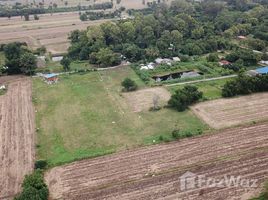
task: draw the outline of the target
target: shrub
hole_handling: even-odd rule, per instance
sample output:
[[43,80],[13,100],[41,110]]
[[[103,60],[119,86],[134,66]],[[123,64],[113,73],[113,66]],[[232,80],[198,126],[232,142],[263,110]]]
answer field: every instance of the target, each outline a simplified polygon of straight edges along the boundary
[[41,170],[36,170],[30,175],[26,175],[22,185],[23,191],[21,192],[22,193],[13,199],[17,200],[47,200],[49,195],[49,192],[47,186],[44,181],[43,174]]
[[45,169],[46,168],[48,163],[47,162],[46,160],[37,160],[35,163],[35,169]]
[[207,58],[206,58],[208,62],[217,62],[219,59],[217,54],[216,53],[212,53],[210,54],[209,54]]
[[172,98],[168,101],[168,105],[173,108],[177,109],[179,111],[183,111],[187,109],[189,105],[190,105],[196,102],[202,98],[203,94],[203,93],[197,90],[199,89],[195,86],[188,85],[190,86],[186,86],[182,89],[177,90],[171,97]]
[[122,82],[121,84],[124,88],[126,91],[135,91],[137,88],[137,84],[133,80],[129,78],[125,78]]
[[176,139],[178,139],[180,136],[180,130],[178,129],[176,129],[172,131],[172,137]]

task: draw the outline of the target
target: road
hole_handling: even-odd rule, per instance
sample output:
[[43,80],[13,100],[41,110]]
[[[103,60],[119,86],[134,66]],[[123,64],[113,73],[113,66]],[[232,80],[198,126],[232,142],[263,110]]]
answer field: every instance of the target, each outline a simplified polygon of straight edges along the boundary
[[181,85],[190,84],[202,82],[212,81],[217,80],[230,78],[237,77],[237,75],[227,75],[229,76],[225,76],[210,78],[205,79],[190,81],[177,83],[169,84],[165,85],[169,87],[174,86]]

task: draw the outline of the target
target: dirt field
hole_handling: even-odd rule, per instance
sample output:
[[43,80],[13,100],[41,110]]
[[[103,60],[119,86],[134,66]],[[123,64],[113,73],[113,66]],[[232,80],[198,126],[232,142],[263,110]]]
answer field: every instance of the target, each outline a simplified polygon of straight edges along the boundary
[[34,134],[35,130],[34,125],[34,110],[32,105],[31,92],[31,80],[24,78],[18,77],[18,80],[13,80],[17,77],[6,78],[0,76],[0,82],[4,83],[12,81],[8,86],[8,90],[6,94],[0,97],[0,173],[0,200],[12,199],[12,197],[20,191],[20,184],[22,183],[24,176],[32,171],[33,169],[35,153],[34,148]]
[[161,87],[156,87],[152,88],[144,89],[133,92],[123,93],[123,95],[126,99],[129,105],[135,113],[136,112],[146,111],[149,110],[153,105],[153,98],[157,97],[159,102],[159,105],[162,106],[166,105],[167,101],[169,100],[171,95],[170,94],[165,88]]
[[[51,197],[54,199],[96,199],[136,200],[175,199],[196,199],[200,200],[247,199],[258,194],[264,181],[268,176],[268,124],[260,124],[252,126],[225,130],[218,133],[206,135],[167,144],[157,145],[142,148],[134,150],[88,160],[79,161],[72,164],[54,168],[46,174],[46,181],[49,186]],[[241,176],[241,178],[253,179],[258,179],[257,184],[258,188],[228,187],[221,188],[216,187],[197,189],[182,191],[179,179],[187,170],[198,175],[204,175],[209,178],[221,178],[225,175]]]
[[222,99],[200,103],[192,107],[192,110],[199,116],[208,124],[212,127],[218,129],[229,127],[237,125],[244,123],[250,123],[250,122],[266,120],[268,119],[268,108],[267,110],[268,102],[268,93],[260,93],[256,94],[234,98],[226,99]]
[[69,42],[67,38],[69,33],[73,30],[77,29],[81,30],[85,29],[89,26],[98,24],[110,20],[101,20],[82,22],[80,21],[79,16],[77,12],[70,12],[68,13],[58,13],[51,16],[50,14],[40,15],[40,19],[37,21],[32,20],[30,21],[25,21],[19,17],[13,17],[9,20],[6,18],[0,18],[0,43],[7,43],[17,41],[26,42],[30,48],[35,49],[44,45],[47,49],[47,50],[53,54],[63,53],[66,52],[69,46]]
[[[76,7],[79,3],[82,7],[83,6],[93,5],[93,0],[52,0],[43,0],[45,1],[37,0],[10,0],[6,1],[0,0],[0,3],[9,5],[13,5],[17,2],[19,2],[23,4],[27,4],[34,3],[38,4],[40,2],[44,2],[46,8],[47,7],[48,7],[50,3],[50,2],[55,3],[59,6],[57,7]],[[142,4],[142,0],[121,0],[120,4],[117,4],[115,0],[114,3],[114,8],[118,8],[122,6],[126,8],[127,9],[138,9],[145,8],[147,3],[147,2],[151,2],[154,0],[145,0],[145,5]],[[108,0],[96,0],[95,3],[98,4],[98,3],[111,2]],[[66,1],[68,2],[68,5],[64,5]]]

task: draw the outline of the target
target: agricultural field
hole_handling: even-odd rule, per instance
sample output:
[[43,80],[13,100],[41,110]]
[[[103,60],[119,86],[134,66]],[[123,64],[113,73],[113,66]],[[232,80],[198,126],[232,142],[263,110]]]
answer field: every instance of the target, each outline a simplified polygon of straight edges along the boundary
[[244,96],[226,99],[221,99],[210,101],[205,102],[197,104],[191,107],[194,113],[212,127],[218,129],[239,125],[247,123],[255,123],[259,121],[263,121],[268,119],[268,110],[266,109],[268,105],[268,92],[264,93],[260,93]]
[[[50,190],[50,194],[53,199],[123,199],[147,199],[192,199],[203,200],[226,199],[247,199],[257,196],[261,190],[264,183],[268,176],[268,124],[258,124],[256,125],[224,130],[214,134],[210,134],[167,144],[163,144],[140,148],[136,150],[132,150],[93,159],[80,161],[52,169],[47,172],[45,178]],[[190,171],[196,175],[205,175],[206,178],[210,178],[223,179],[224,175],[231,176],[241,176],[241,179],[257,179],[256,187],[249,188],[237,187],[204,187],[185,190],[181,190],[181,185],[180,178],[186,171]]]
[[[101,3],[110,2],[109,0],[66,0],[55,0],[51,1],[49,0],[43,0],[45,7],[48,7],[52,1],[53,4],[54,3],[55,3],[59,6],[57,7],[75,7],[79,5],[79,4],[82,6],[87,6],[95,4],[93,3],[97,4]],[[142,2],[142,0],[121,0],[121,1],[118,5],[115,0],[114,3],[114,9],[117,8],[121,7],[121,6],[126,8],[127,9],[139,9],[146,8],[147,1],[148,2],[152,2],[152,0],[146,0],[145,6]],[[28,4],[41,2],[42,1],[26,0],[10,0],[8,1],[0,0],[0,4],[13,5],[17,2],[21,3],[25,5]],[[65,2],[69,2],[67,4],[67,6]]]
[[8,89],[6,94],[0,96],[0,154],[1,158],[0,167],[0,199],[10,199],[21,190],[20,187],[25,175],[31,173],[34,167],[35,153],[35,136],[34,109],[32,103],[32,98],[31,94],[32,88],[31,79],[19,76],[12,76],[10,77],[0,77],[0,84],[8,84]]
[[0,18],[0,43],[8,43],[16,41],[25,42],[30,48],[35,49],[44,46],[46,47],[48,52],[55,54],[65,53],[69,46],[68,35],[71,31],[76,29],[83,30],[89,26],[98,24],[109,20],[101,20],[81,22],[79,18],[78,12],[71,12],[67,13],[54,13],[53,15],[47,14],[40,15],[40,20],[33,20],[33,15],[30,21],[25,21],[20,17],[13,17],[10,19],[4,18]]
[[[202,123],[191,111],[187,111],[180,113],[174,110],[164,108],[156,112],[149,111],[149,108],[138,112],[134,112],[132,106],[126,97],[121,92],[121,82],[126,76],[136,81],[140,90],[146,86],[130,67],[123,67],[110,70],[81,74],[60,76],[60,80],[58,84],[54,85],[48,85],[38,78],[34,79],[34,100],[37,112],[36,114],[38,133],[37,131],[38,141],[38,158],[46,159],[49,163],[52,166],[84,158],[97,156],[143,145],[160,142],[160,136],[165,140],[172,140],[172,130],[177,129],[194,133],[198,131],[203,132],[209,130],[208,126]],[[153,100],[149,96],[151,103],[153,107]]]
[[[217,99],[222,97],[221,92],[223,87],[226,82],[231,80],[234,78],[229,78],[225,79],[222,79],[210,81],[204,82],[194,83],[189,85],[193,85],[199,88],[198,89],[198,90],[203,92],[203,99],[208,100]],[[167,88],[171,91],[169,92],[173,93],[178,89],[182,89],[186,84],[182,84],[184,85],[170,86],[170,88],[167,84],[168,87]]]

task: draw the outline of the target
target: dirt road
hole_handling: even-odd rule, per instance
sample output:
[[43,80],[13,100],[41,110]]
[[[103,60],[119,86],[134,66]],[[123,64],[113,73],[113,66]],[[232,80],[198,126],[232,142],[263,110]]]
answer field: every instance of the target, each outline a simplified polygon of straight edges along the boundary
[[16,77],[8,78],[0,77],[0,82],[9,81],[13,80],[8,85],[8,92],[4,95],[0,96],[0,172],[0,200],[13,199],[14,195],[20,191],[21,184],[25,175],[29,173],[33,170],[35,152],[34,149],[34,134],[35,130],[34,125],[34,110],[31,97],[32,93],[31,79],[18,77],[20,79],[14,80]]
[[[51,197],[54,199],[74,199],[78,200],[86,199],[103,200],[101,199],[131,200],[168,199],[172,200],[177,199],[219,200],[228,199],[246,199],[257,194],[260,190],[264,180],[268,178],[268,124],[259,124],[259,125],[230,129],[216,133],[193,138],[186,139],[168,144],[156,145],[93,159],[85,160],[52,169],[46,175],[46,181],[49,186]],[[244,179],[257,179],[257,188],[233,187],[226,187],[196,188],[186,191],[181,189],[181,183],[179,179],[187,170],[197,175],[204,175],[208,178],[212,178],[223,179],[224,175],[233,176],[240,176]]]

